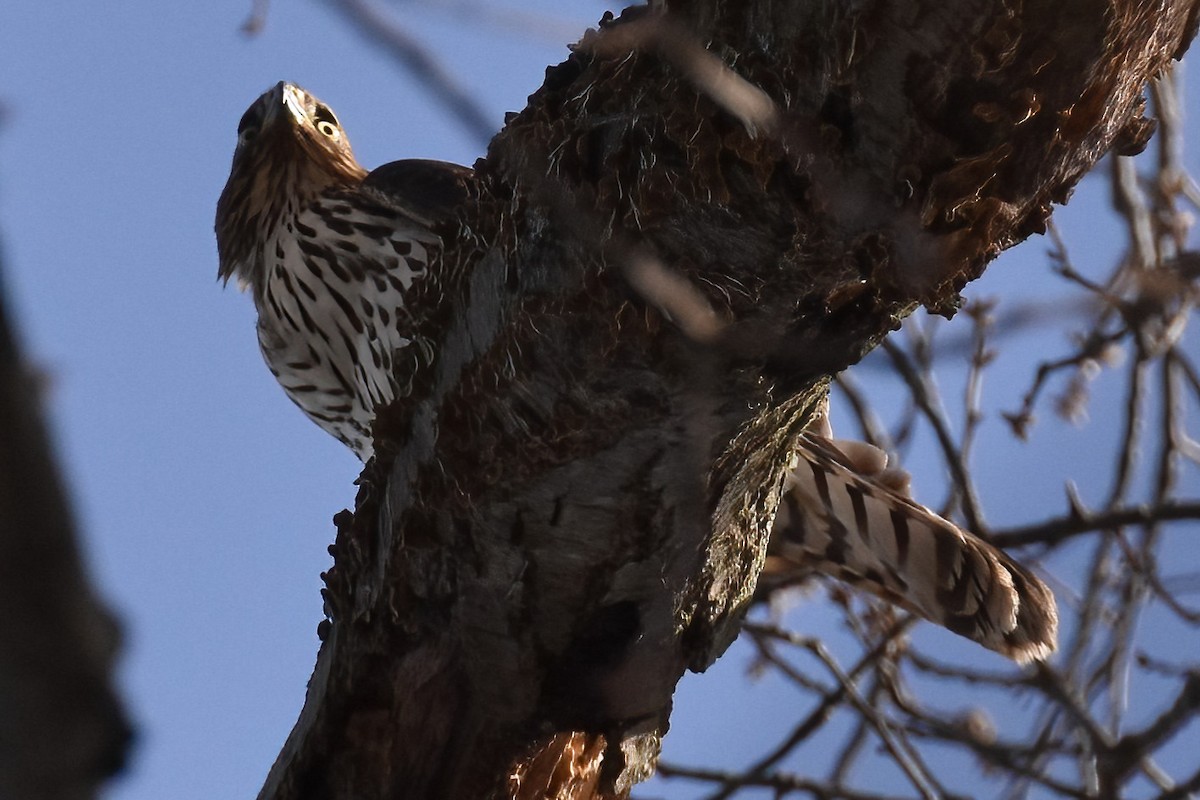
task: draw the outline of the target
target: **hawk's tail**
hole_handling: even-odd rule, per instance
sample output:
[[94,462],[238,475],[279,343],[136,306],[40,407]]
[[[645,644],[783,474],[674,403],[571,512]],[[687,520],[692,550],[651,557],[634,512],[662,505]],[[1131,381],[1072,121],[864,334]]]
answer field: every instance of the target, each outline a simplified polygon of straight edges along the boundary
[[829,440],[813,433],[802,436],[784,491],[772,536],[770,554],[850,582],[1019,662],[1044,659],[1056,648],[1057,612],[1053,594],[1043,582],[996,547],[963,530],[856,467],[851,459]]

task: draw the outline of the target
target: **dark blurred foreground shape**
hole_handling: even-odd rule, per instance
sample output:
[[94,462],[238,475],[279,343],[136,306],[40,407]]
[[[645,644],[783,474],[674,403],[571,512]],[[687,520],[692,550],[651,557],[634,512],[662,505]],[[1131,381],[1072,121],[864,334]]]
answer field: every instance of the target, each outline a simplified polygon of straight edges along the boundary
[[0,277],[0,797],[4,800],[86,800],[97,797],[105,780],[123,767],[132,731],[114,687],[113,669],[120,638],[118,623],[95,594],[80,558],[73,515],[43,416],[39,378],[22,356]]

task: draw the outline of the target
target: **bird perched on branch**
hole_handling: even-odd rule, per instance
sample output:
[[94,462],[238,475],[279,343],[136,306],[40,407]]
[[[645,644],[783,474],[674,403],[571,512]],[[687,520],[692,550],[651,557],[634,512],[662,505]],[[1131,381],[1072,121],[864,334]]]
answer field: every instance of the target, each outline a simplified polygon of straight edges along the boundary
[[300,87],[281,82],[258,98],[242,116],[230,176],[218,202],[216,221],[220,279],[234,279],[252,294],[258,314],[257,335],[265,361],[290,398],[317,424],[347,445],[365,462],[373,453],[371,427],[377,410],[406,390],[395,379],[397,359],[429,360],[408,334],[419,311],[409,297],[416,287],[427,293],[438,280],[440,238],[432,228],[448,222],[469,194],[473,171],[450,163],[419,160],[394,161],[369,173],[356,161],[344,131],[331,109]]
[[[402,358],[409,358],[409,370],[433,359],[414,339],[413,329],[436,295],[441,241],[434,229],[449,222],[472,191],[473,171],[452,164],[416,160],[392,162],[368,174],[355,159],[340,123],[329,108],[299,87],[281,82],[256,100],[242,118],[230,177],[219,201],[216,221],[221,279],[234,278],[251,291],[258,314],[258,338],[266,362],[291,399],[319,425],[350,447],[364,461],[373,454],[371,428],[377,410],[406,391]],[[1044,658],[1054,647],[1057,618],[1052,594],[1040,580],[997,549],[912,501],[885,469],[879,452],[832,441],[824,430],[814,430],[799,437],[772,538],[771,553],[775,558],[842,578],[1017,660]]]

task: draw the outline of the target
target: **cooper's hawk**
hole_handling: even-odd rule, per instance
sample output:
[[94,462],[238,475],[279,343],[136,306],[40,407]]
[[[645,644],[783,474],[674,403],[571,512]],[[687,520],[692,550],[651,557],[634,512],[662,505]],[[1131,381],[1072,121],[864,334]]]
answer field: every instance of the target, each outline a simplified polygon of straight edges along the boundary
[[330,108],[299,87],[281,82],[258,98],[242,116],[231,172],[217,207],[216,230],[222,280],[233,278],[251,291],[258,314],[258,340],[267,364],[290,398],[316,423],[347,445],[365,462],[373,453],[371,427],[376,411],[397,396],[398,358],[421,359],[408,334],[417,320],[406,296],[419,282],[426,293],[437,280],[439,238],[430,227],[449,218],[467,195],[473,171],[443,162],[409,160],[390,163],[369,173],[357,163],[344,131]]
[[[368,173],[355,160],[344,132],[330,109],[299,87],[282,82],[260,97],[242,117],[231,174],[219,202],[216,226],[222,279],[234,278],[251,290],[258,313],[258,337],[266,362],[291,399],[319,425],[352,448],[364,461],[372,455],[371,427],[376,411],[406,389],[401,375],[430,358],[412,343],[411,331],[425,309],[406,299],[415,285],[427,290],[438,281],[439,238],[434,232],[471,193],[472,171],[437,161],[397,161]],[[1057,622],[1053,596],[1037,578],[995,548],[910,500],[886,474],[878,453],[835,443],[816,429],[798,438],[770,550],[779,559],[840,577],[1019,661],[1044,657],[1053,649]]]

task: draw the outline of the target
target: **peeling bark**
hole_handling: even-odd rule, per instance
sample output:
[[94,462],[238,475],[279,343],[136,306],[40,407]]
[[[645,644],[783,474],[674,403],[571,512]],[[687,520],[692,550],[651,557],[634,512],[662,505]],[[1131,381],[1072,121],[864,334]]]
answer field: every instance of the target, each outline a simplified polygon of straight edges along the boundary
[[704,670],[734,638],[761,564],[792,439],[812,414],[830,375],[857,361],[918,305],[950,315],[962,289],[1001,250],[1041,230],[1051,210],[1105,151],[1143,146],[1153,126],[1142,118],[1142,87],[1194,36],[1195,2],[907,2],[827,3],[677,0],[666,17],[631,10],[589,35],[500,133],[477,166],[485,188],[447,237],[444,296],[420,299],[440,310],[417,335],[432,357],[413,377],[413,393],[380,415],[375,459],[363,473],[356,511],[339,516],[335,568],[325,577],[331,618],[302,715],[260,798],[617,798],[653,771],[675,684],[685,669]]

